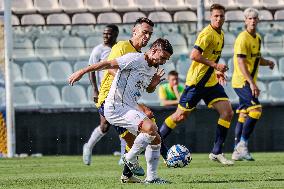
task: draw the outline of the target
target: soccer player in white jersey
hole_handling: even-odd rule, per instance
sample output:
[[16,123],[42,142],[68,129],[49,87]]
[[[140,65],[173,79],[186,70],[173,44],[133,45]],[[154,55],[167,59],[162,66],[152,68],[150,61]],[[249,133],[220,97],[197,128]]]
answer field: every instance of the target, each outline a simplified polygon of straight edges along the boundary
[[159,38],[154,42],[149,50],[145,54],[139,53],[129,53],[123,56],[110,61],[103,61],[97,64],[92,65],[82,69],[72,74],[69,79],[69,83],[72,85],[82,77],[86,73],[103,69],[117,68],[118,70],[112,83],[110,91],[105,101],[104,114],[108,122],[114,125],[125,128],[130,132],[137,136],[129,152],[125,154],[123,160],[130,170],[134,172],[137,167],[137,155],[138,155],[145,150],[145,156],[147,164],[147,176],[145,180],[146,183],[156,183],[163,184],[169,182],[160,178],[157,176],[157,169],[160,155],[161,141],[160,135],[158,133],[158,128],[156,124],[148,118],[146,114],[141,111],[138,107],[138,101],[144,91],[149,92],[153,92],[158,84],[162,81],[161,77],[165,74],[163,70],[158,69],[159,65],[163,65],[170,57],[173,53],[172,47],[168,40]]
[[[119,35],[119,30],[117,26],[112,24],[108,25],[107,24],[103,32],[103,43],[98,45],[94,47],[91,53],[89,60],[89,65],[91,65],[101,61],[107,59],[111,51],[111,48],[116,44],[118,33]],[[88,165],[92,164],[89,158],[85,158],[89,156],[84,155],[85,154],[91,154],[92,150],[98,141],[106,134],[110,127],[109,126],[105,118],[101,115],[100,116],[100,123],[93,131],[87,143],[84,144],[83,150],[83,160],[84,164]],[[92,85],[93,89],[93,97],[94,103],[98,103],[98,93],[103,76],[103,71],[98,71],[100,72],[90,72],[89,75],[90,81]],[[121,149],[123,155],[124,153],[126,143],[124,139],[120,138],[121,140]]]

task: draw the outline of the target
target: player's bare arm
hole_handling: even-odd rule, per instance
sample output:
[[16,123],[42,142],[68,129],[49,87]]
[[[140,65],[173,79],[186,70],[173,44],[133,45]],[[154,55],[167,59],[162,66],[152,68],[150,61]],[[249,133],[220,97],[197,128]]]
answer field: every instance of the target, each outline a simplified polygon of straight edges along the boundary
[[73,73],[69,78],[69,84],[72,85],[77,81],[79,81],[82,77],[85,74],[94,71],[96,71],[108,69],[117,69],[119,68],[118,64],[116,60],[113,60],[109,61],[102,61],[96,64],[93,64],[88,66]]
[[251,91],[252,91],[252,95],[256,97],[258,97],[260,93],[260,91],[257,85],[254,81],[249,72],[247,66],[248,63],[246,59],[244,58],[238,57],[238,63],[239,67],[247,82],[249,83]]
[[204,58],[199,50],[194,48],[191,53],[190,58],[195,61],[201,63],[202,63],[208,66],[212,67],[216,70],[221,72],[225,72],[229,69],[228,68],[226,64],[217,64],[216,62],[208,60],[207,58]]
[[265,59],[261,57],[260,61],[260,65],[265,66],[270,66],[268,67],[272,70],[274,68],[275,64],[273,61],[266,59]]
[[165,75],[164,69],[158,69],[154,76],[153,77],[150,84],[149,85],[146,90],[149,93],[151,93],[155,91],[156,87],[161,81],[165,80],[165,78],[161,78]]

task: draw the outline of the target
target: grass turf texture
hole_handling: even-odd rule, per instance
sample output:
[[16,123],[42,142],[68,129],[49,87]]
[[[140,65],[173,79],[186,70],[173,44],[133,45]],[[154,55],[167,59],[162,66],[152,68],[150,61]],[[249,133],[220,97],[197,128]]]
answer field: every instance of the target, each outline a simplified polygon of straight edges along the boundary
[[[223,166],[217,162],[213,162],[208,159],[208,154],[192,154],[193,159],[190,165],[184,168],[166,168],[161,161],[159,167],[159,175],[163,178],[167,179],[173,182],[172,184],[164,185],[128,184],[121,184],[119,179],[121,174],[122,167],[118,166],[118,156],[93,156],[93,162],[91,166],[87,166],[82,164],[81,156],[48,156],[37,158],[28,157],[24,158],[0,159],[0,189],[23,189],[30,188],[34,189],[41,188],[64,188],[69,189],[73,188],[84,189],[90,188],[94,189],[105,188],[133,188],[137,189],[142,188],[183,188],[181,189],[190,188],[251,188],[284,188],[284,153],[252,153],[256,161],[250,162],[244,161],[240,162],[236,162],[234,166],[229,167]],[[142,166],[146,170],[145,158],[141,156],[140,161]]]

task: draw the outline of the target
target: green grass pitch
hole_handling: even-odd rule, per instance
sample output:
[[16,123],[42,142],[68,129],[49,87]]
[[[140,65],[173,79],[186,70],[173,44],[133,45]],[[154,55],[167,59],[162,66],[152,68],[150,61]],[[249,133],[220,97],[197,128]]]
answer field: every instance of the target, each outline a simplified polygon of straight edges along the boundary
[[[119,179],[121,174],[122,167],[118,165],[119,156],[93,156],[93,162],[91,166],[86,166],[82,164],[81,156],[49,156],[34,158],[30,157],[24,158],[0,159],[0,189],[35,189],[40,188],[49,189],[55,189],[59,188],[70,189],[76,188],[81,189],[86,189],[90,188],[95,189],[106,188],[110,189],[115,188],[171,188],[175,189],[200,188],[232,188],[236,189],[251,188],[284,188],[284,153],[253,153],[256,160],[255,162],[237,162],[231,167],[227,167],[215,162],[211,162],[208,158],[208,154],[192,154],[193,159],[190,165],[184,168],[166,168],[161,161],[159,167],[159,175],[163,178],[167,179],[173,182],[172,184],[162,185],[128,184],[121,184]],[[141,156],[140,161],[142,166],[146,169],[145,159]]]

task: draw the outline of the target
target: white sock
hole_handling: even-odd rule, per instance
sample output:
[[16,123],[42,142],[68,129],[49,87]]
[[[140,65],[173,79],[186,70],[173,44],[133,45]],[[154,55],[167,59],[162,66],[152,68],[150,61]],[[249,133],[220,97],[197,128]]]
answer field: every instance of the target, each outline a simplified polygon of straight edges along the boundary
[[121,142],[121,156],[123,156],[125,152],[126,148],[126,142],[123,138],[119,137]]
[[88,141],[87,144],[89,148],[93,149],[93,148],[95,145],[106,133],[103,133],[100,127],[101,126],[97,126],[92,133],[91,136]]
[[125,154],[126,159],[132,163],[134,163],[138,160],[137,159],[136,157],[145,150],[148,145],[155,139],[155,136],[152,136],[146,133],[140,133],[136,138],[132,147],[129,152]]
[[158,177],[157,172],[158,165],[159,161],[160,153],[161,144],[157,144],[159,145],[148,145],[145,152],[145,156],[147,164],[147,175],[146,180],[148,180],[150,181],[157,178]]

